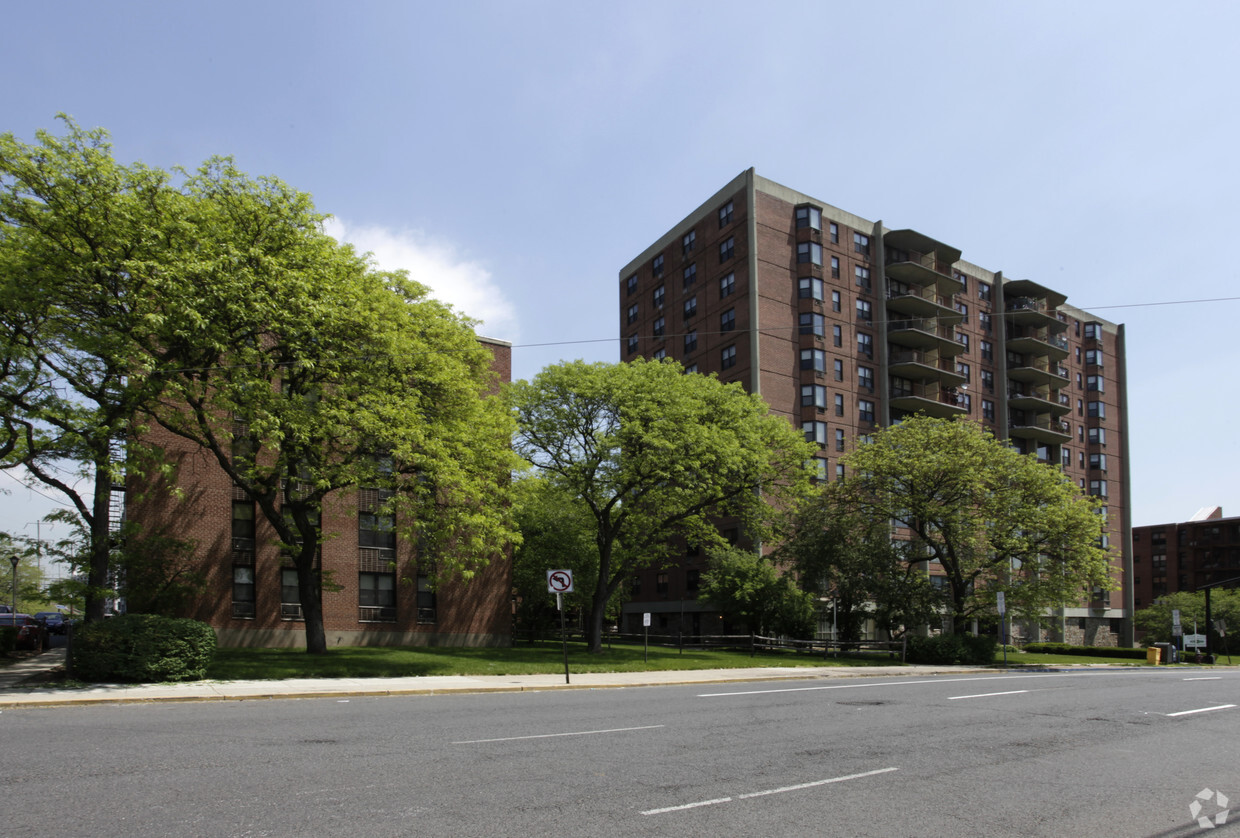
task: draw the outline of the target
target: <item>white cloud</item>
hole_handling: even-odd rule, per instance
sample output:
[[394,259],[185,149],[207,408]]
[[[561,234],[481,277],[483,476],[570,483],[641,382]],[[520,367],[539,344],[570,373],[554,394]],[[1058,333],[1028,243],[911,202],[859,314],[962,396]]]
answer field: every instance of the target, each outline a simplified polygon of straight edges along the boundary
[[483,323],[476,328],[479,335],[515,342],[519,331],[515,307],[504,295],[488,270],[479,263],[462,258],[451,243],[436,240],[422,231],[410,230],[397,231],[383,227],[352,226],[333,216],[324,223],[325,231],[337,240],[350,243],[361,252],[370,252],[376,264],[383,270],[405,269],[413,280],[430,288],[435,298],[451,305],[456,311]]

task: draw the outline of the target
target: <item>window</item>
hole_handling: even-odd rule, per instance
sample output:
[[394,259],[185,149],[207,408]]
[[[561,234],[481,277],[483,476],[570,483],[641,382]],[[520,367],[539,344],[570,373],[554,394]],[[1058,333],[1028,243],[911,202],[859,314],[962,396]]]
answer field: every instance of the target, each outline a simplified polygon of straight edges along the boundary
[[682,255],[686,255],[694,250],[696,239],[696,232],[691,230],[682,237]]
[[980,374],[982,385],[985,391],[993,393],[995,388],[994,381],[994,375],[992,371],[983,369]]
[[845,431],[842,429],[836,429],[835,434],[835,450],[842,453],[845,449]]
[[231,526],[232,548],[233,553],[245,553],[252,554],[255,548],[255,509],[253,501],[233,501],[231,514],[232,520]]
[[694,373],[698,372],[698,363],[693,363],[684,367],[684,374]]
[[869,237],[858,232],[854,232],[853,237],[853,251],[859,253],[869,255],[870,251],[870,242]]
[[682,268],[682,275],[683,283],[682,287],[686,289],[693,285],[696,279],[696,275],[697,271],[695,262]]
[[232,617],[237,618],[255,618],[255,578],[253,566],[233,566],[232,607]]
[[721,314],[720,321],[720,330],[725,332],[734,329],[735,325],[735,311],[731,308]]
[[1089,494],[1092,496],[1105,498],[1108,497],[1107,486],[1107,480],[1089,480]]
[[730,273],[721,278],[719,282],[721,299],[733,293],[735,289],[735,278],[734,273]]
[[826,481],[828,472],[827,469],[828,464],[825,459],[816,457],[810,459],[807,463],[811,471],[812,479],[819,481]]
[[632,354],[636,352],[638,347],[638,337],[635,335],[630,335],[627,340],[627,350],[628,354]]
[[833,345],[837,347],[842,347],[842,327],[839,325],[833,325],[832,329],[833,335]]
[[827,438],[827,423],[819,421],[807,421],[802,423],[802,428],[806,441],[816,443],[821,446],[826,444]]
[[840,278],[840,261],[838,257],[832,256],[830,260],[831,278]]
[[662,253],[653,258],[652,265],[652,272],[655,278],[657,279],[661,277],[663,273],[664,261],[664,257]]
[[825,408],[826,404],[826,388],[821,385],[801,385],[801,405]]
[[868,357],[873,357],[873,340],[871,335],[863,333],[858,333],[857,338],[858,352]]
[[978,318],[980,327],[984,333],[992,333],[992,326],[990,314],[986,312],[979,312]]
[[874,373],[873,369],[868,367],[859,365],[857,369],[858,385],[871,391],[874,389]]
[[302,620],[297,570],[293,569],[286,568],[281,570],[281,619]]
[[968,320],[969,312],[967,304],[961,303],[956,303],[956,309],[963,317],[962,323],[967,324]]
[[359,596],[358,603],[360,607],[381,609],[378,614],[367,615],[372,619],[394,620],[396,603],[395,596],[395,576],[390,573],[359,572]]
[[803,312],[799,314],[799,334],[812,334],[818,337],[823,337],[825,334],[825,320],[822,314],[810,312]]
[[1107,471],[1107,467],[1106,454],[1102,453],[1091,453],[1089,456],[1089,468],[1093,470]]
[[802,349],[800,352],[800,369],[805,370],[812,370],[818,372],[825,372],[825,351],[817,349]]
[[684,301],[683,308],[683,315],[685,319],[693,318],[697,311],[697,303],[696,294]]
[[653,356],[653,360],[660,361],[666,358],[666,348],[660,348],[654,352]]
[[966,384],[971,380],[971,369],[969,364],[961,362],[956,363],[956,370],[958,374],[964,377]]
[[684,352],[687,354],[695,351],[697,344],[697,334],[696,330],[692,330],[684,335]]
[[834,397],[834,401],[835,415],[840,416],[844,416],[844,398],[842,394],[836,394]]
[[823,264],[822,259],[822,248],[820,244],[811,242],[802,242],[797,244],[797,263],[807,263],[820,266]]
[[831,297],[832,311],[837,312],[841,312],[842,302],[841,293],[838,291],[831,291]]
[[993,401],[982,399],[982,410],[983,418],[989,421],[995,421],[995,404]]
[[733,258],[735,246],[734,243],[734,237],[730,237],[719,245],[719,258],[721,264]]
[[1088,431],[1088,440],[1090,444],[1104,446],[1106,445],[1106,433],[1104,428],[1090,428]]
[[685,573],[685,589],[687,593],[696,594],[700,588],[700,569],[687,569]]
[[722,228],[732,221],[733,217],[734,207],[733,201],[729,201],[718,211],[719,227]]
[[359,547],[377,548],[385,550],[395,550],[396,544],[395,519],[393,515],[374,512],[360,511],[358,515],[359,539]]
[[861,399],[858,403],[860,421],[873,423],[875,420],[875,406],[874,402],[866,399]]
[[965,333],[957,333],[955,337],[957,342],[963,346],[966,353],[969,351],[969,335]]
[[838,224],[831,222],[833,223],[829,223],[829,236],[830,242],[838,244],[839,240]]
[[653,336],[657,338],[664,336],[665,326],[665,317],[659,317],[654,321],[653,328]]
[[833,361],[834,373],[834,379],[837,381],[843,381],[843,360],[837,359]]
[[437,622],[437,599],[432,580],[429,574],[425,572],[419,563],[417,581],[417,622],[421,624],[432,624]]
[[987,340],[980,340],[980,351],[982,359],[993,361],[994,354],[993,343]]
[[859,298],[856,302],[856,313],[857,319],[868,322],[872,320],[872,306],[870,302]]
[[811,277],[798,279],[798,297],[803,299],[807,298],[822,301],[824,298],[824,289],[823,280]]
[[842,481],[845,476],[845,466],[842,464],[836,464],[836,477],[837,481]]
[[729,345],[721,350],[721,369],[727,369],[735,365],[736,361],[736,349],[735,345]]
[[638,319],[639,311],[638,304],[634,303],[629,306],[627,312],[627,324],[632,324]]
[[1101,366],[1103,362],[1103,355],[1101,350],[1095,349],[1090,349],[1085,351],[1085,363],[1088,365],[1097,366]]
[[1088,404],[1088,416],[1096,418],[1105,418],[1105,403],[1098,401],[1090,401]]
[[1091,339],[1096,340],[1102,337],[1101,325],[1096,322],[1089,322],[1084,325],[1084,337],[1087,339]]
[[665,285],[660,285],[653,290],[653,303],[655,308],[659,309],[663,307],[665,296]]
[[796,208],[795,212],[796,228],[802,228],[809,227],[810,229],[821,230],[821,211],[818,207],[810,206],[804,206]]
[[1061,464],[1063,468],[1069,468],[1071,465],[1071,451],[1068,447],[1061,448]]
[[1103,392],[1104,390],[1104,377],[1099,375],[1091,375],[1086,377],[1086,389],[1090,391]]
[[630,296],[636,292],[638,283],[638,279],[636,274],[635,274],[627,278],[626,283],[626,293]]
[[971,394],[965,393],[958,393],[956,399],[958,406],[963,407],[965,411],[971,411]]
[[861,266],[855,266],[854,270],[855,276],[855,281],[856,285],[868,291],[871,289],[871,280],[869,268]]
[[986,282],[978,281],[977,286],[978,298],[983,301],[987,301],[991,300],[991,285]]
[[968,289],[969,277],[963,273],[953,272],[954,277],[961,283],[961,293],[967,293]]

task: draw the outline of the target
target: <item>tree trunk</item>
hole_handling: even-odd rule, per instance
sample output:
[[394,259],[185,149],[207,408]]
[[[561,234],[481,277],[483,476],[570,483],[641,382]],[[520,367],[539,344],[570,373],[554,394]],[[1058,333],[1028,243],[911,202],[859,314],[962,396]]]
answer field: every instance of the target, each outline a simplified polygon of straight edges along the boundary
[[317,544],[303,545],[294,559],[298,576],[298,590],[305,630],[306,648],[308,654],[325,654],[327,650],[325,635],[321,594],[321,586],[315,566],[315,559],[318,549]]
[[92,511],[89,523],[90,532],[89,545],[89,562],[87,570],[87,587],[84,606],[84,618],[87,623],[104,619],[111,552],[110,505],[112,488],[108,462],[106,458],[102,463],[98,461],[94,464],[95,482],[92,498]]
[[592,607],[588,623],[587,634],[588,653],[601,653],[602,645],[602,636],[607,602],[609,598],[604,581],[601,576],[592,599]]

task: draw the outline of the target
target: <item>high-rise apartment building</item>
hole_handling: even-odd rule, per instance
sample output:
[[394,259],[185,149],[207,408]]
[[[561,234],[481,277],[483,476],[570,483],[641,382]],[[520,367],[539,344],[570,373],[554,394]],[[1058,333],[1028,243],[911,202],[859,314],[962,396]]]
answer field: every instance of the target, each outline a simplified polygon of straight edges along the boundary
[[[823,481],[842,475],[841,456],[872,430],[914,413],[974,419],[1021,451],[1062,467],[1072,480],[1106,503],[1107,537],[1122,590],[1091,592],[1081,603],[1065,606],[1048,636],[1097,645],[1131,642],[1131,562],[1124,328],[1066,304],[1067,294],[1027,279],[1012,279],[964,260],[960,249],[912,229],[892,229],[745,171],[654,242],[619,272],[621,359],[670,357],[692,371],[743,383],[818,444],[817,475]],[[704,557],[687,555],[679,567],[651,571],[637,578],[626,614],[655,613],[660,627],[694,633],[715,627],[719,618],[695,597]]]
[[1135,608],[1149,607],[1158,597],[1173,593],[1201,591],[1208,587],[1240,588],[1240,517],[1224,518],[1221,507],[1207,507],[1185,522],[1133,527],[1133,584]]

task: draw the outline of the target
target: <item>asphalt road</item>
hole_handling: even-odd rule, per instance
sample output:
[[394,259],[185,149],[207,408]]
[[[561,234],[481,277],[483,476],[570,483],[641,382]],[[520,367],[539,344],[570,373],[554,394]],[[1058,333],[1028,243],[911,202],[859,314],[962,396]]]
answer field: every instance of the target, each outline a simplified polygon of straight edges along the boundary
[[1175,836],[1203,834],[1189,807],[1212,820],[1236,799],[1236,820],[1210,832],[1229,835],[1240,813],[1240,673],[1148,669],[1079,673],[1028,673],[925,678],[877,678],[500,694],[6,709],[0,716],[0,749],[6,766],[0,784],[0,834],[78,836],[848,836]]

